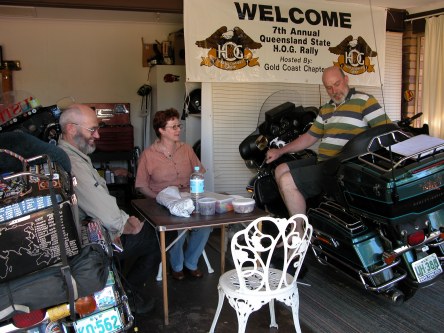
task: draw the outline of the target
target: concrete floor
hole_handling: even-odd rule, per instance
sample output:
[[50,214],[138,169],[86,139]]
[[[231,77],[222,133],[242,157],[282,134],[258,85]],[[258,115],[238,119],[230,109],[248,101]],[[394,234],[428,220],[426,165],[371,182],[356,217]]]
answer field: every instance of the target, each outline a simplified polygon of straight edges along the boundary
[[[421,290],[411,299],[401,305],[394,305],[387,299],[370,294],[347,277],[331,268],[320,265],[314,258],[310,249],[305,261],[310,270],[302,281],[310,286],[300,284],[300,322],[303,333],[320,332],[330,333],[357,332],[384,332],[401,333],[428,332],[432,333],[439,332],[444,325],[444,303],[442,297],[444,290],[444,283],[442,279],[430,287]],[[213,274],[206,273],[202,279],[187,278],[182,281],[177,281],[168,276],[170,325],[163,325],[162,284],[157,282],[151,289],[156,298],[156,310],[148,316],[137,316],[135,325],[140,333],[197,333],[209,331],[218,302],[217,284],[220,273],[218,247],[216,235],[212,235],[211,243],[207,246],[206,251],[215,270]],[[277,332],[277,330],[269,328],[269,313],[268,306],[264,306],[249,317],[246,333],[269,332]],[[216,328],[216,333],[226,333],[237,332],[237,318],[233,309],[226,300]],[[295,332],[291,312],[285,305],[276,302],[276,316],[280,332]],[[202,259],[199,266],[205,271],[205,264]],[[227,259],[227,269],[231,268]]]

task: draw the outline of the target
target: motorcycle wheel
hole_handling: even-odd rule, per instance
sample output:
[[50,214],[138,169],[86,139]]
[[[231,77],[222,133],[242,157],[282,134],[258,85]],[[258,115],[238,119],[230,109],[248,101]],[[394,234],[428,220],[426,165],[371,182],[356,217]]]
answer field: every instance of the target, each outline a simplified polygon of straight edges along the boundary
[[410,286],[405,283],[403,283],[397,287],[404,293],[404,301],[406,301],[413,297],[416,293],[418,289],[415,287]]

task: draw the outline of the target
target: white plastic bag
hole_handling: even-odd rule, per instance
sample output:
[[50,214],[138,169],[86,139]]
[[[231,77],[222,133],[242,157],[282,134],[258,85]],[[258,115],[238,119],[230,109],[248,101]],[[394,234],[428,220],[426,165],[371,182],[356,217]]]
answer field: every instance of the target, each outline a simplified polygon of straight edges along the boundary
[[176,216],[185,217],[190,217],[190,215],[194,210],[194,205],[190,197],[186,197],[182,198],[180,193],[178,187],[174,186],[170,186],[159,192],[156,197],[156,201],[160,204],[168,208],[171,214]]

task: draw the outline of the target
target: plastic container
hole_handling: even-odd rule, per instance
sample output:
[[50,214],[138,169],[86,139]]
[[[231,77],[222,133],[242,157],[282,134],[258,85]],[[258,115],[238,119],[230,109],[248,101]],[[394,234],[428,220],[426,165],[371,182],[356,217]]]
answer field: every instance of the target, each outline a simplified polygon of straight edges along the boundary
[[233,203],[234,198],[228,198],[224,199],[221,199],[216,201],[216,213],[220,214],[225,213],[226,213],[233,210],[233,206],[232,201]]
[[214,215],[216,210],[216,199],[214,198],[209,198],[205,197],[207,198],[202,198],[198,200],[199,213],[202,215]]
[[237,213],[249,213],[253,211],[255,206],[255,202],[254,199],[248,198],[236,198],[238,199],[234,199],[232,203],[233,205],[234,211]]

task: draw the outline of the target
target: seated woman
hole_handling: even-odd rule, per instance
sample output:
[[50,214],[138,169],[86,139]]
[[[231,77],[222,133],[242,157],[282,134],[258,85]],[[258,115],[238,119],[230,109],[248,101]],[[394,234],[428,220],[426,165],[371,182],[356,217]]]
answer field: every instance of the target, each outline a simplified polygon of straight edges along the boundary
[[[202,173],[206,171],[190,145],[180,141],[180,133],[182,126],[179,119],[179,114],[177,110],[173,109],[168,109],[164,111],[159,111],[154,115],[153,124],[153,128],[158,138],[152,145],[143,151],[139,159],[135,186],[145,197],[156,198],[157,194],[168,186],[177,186],[181,192],[189,192],[189,182],[191,174],[194,170],[194,166],[199,166]],[[200,228],[189,230],[187,245],[185,252],[183,249],[186,237],[181,237],[169,251],[169,255],[173,278],[179,280],[183,280],[185,276],[183,270],[187,269],[191,276],[199,278],[204,274],[197,268],[198,260],[202,253],[211,232],[210,226],[205,228]]]

